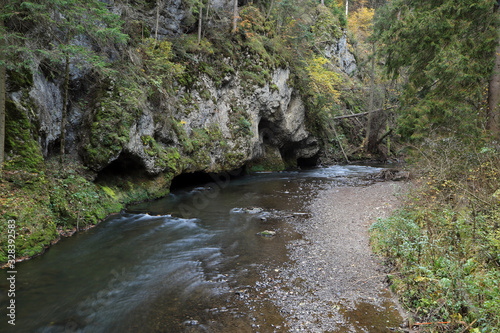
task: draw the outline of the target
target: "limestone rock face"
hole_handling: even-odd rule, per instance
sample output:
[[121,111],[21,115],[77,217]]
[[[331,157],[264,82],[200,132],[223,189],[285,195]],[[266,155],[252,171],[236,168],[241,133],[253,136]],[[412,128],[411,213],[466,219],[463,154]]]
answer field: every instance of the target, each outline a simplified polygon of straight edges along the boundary
[[[181,88],[178,93],[172,100],[169,107],[164,110],[153,110],[145,109],[139,119],[130,128],[129,140],[124,146],[122,152],[140,161],[148,173],[156,174],[164,170],[164,165],[158,161],[159,156],[149,153],[144,147],[144,137],[152,137],[162,148],[173,147],[183,155],[193,156],[198,152],[185,150],[186,140],[184,135],[192,140],[203,140],[196,137],[200,132],[211,137],[213,131],[218,132],[217,138],[221,142],[204,142],[204,150],[203,163],[196,163],[196,160],[183,166],[183,172],[203,171],[214,172],[241,166],[250,161],[263,157],[266,145],[281,153],[281,157],[293,160],[312,157],[320,151],[317,141],[305,128],[305,108],[301,99],[287,83],[290,73],[288,69],[278,69],[273,73],[271,82],[262,87],[244,87],[238,72],[232,78],[227,78],[224,86],[217,88],[214,82],[204,75],[200,77],[199,89],[190,91],[193,104],[183,105],[182,101],[185,91]],[[159,117],[171,114],[184,134],[180,134],[167,123],[154,121]],[[98,171],[107,165],[92,166]],[[228,156],[234,156],[236,160],[228,161]],[[206,93],[203,98],[200,89]],[[196,110],[191,110],[194,104]]]
[[[35,73],[33,76],[33,86],[29,93],[29,96],[36,108],[39,120],[40,136],[39,141],[41,145],[43,154],[47,157],[49,145],[54,143],[60,136],[60,125],[62,112],[63,98],[59,87],[56,83],[48,81],[42,73]],[[12,93],[13,100],[16,101],[16,95],[21,94],[21,92]]]
[[[193,18],[188,7],[184,4],[182,0],[169,0],[167,1],[160,1],[160,8],[154,7],[147,15],[150,27],[153,34],[156,32],[156,24],[158,23],[158,36],[160,39],[164,37],[178,35],[183,33],[183,29],[188,21],[196,20],[198,18]],[[226,11],[231,12],[233,4],[232,0],[210,0],[210,8],[213,10]],[[156,17],[157,13],[159,14],[158,21],[156,23]]]
[[351,75],[356,72],[357,68],[356,64],[356,60],[353,54],[348,49],[347,37],[345,33],[337,42],[330,45],[325,48],[325,56],[328,58],[337,58],[339,68],[344,72],[349,75]]
[[[150,96],[144,98],[130,110],[122,110],[119,100],[125,97],[114,88],[115,82],[97,82],[89,69],[76,66],[70,67],[70,99],[68,105],[68,120],[66,128],[66,151],[82,161],[84,165],[95,172],[100,172],[115,161],[125,160],[124,164],[143,169],[148,175],[202,171],[207,172],[217,172],[234,169],[261,160],[282,167],[295,164],[298,159],[309,159],[317,157],[320,148],[317,140],[306,128],[306,107],[298,91],[289,84],[290,72],[288,68],[264,68],[266,74],[263,80],[256,80],[236,62],[250,59],[250,55],[243,54],[237,59],[224,58],[224,62],[233,70],[224,73],[221,77],[210,76],[202,72],[197,73],[193,83],[188,88],[172,81],[173,91],[161,96],[159,101]],[[37,123],[33,135],[40,145],[44,157],[58,154],[61,133],[60,129],[63,97],[62,80],[44,72],[39,65],[33,69],[33,84],[18,91],[9,91],[8,99]],[[187,16],[190,11],[182,0],[161,1],[159,10],[153,5],[134,11],[120,3],[108,0],[107,3],[130,20],[145,22],[150,26],[153,35],[156,28],[156,14],[158,13],[158,38],[181,34],[186,27]],[[349,51],[346,34],[326,48],[326,56],[337,60],[341,70],[350,75],[357,71],[354,55]],[[232,11],[232,0],[211,0],[210,5],[213,10]],[[133,50],[126,50],[132,65],[141,66],[141,60]],[[80,37],[75,44],[91,47],[91,42]],[[110,59],[121,50],[109,48]]]
[[[319,151],[318,141],[307,130],[305,124],[306,109],[301,98],[289,84],[290,70],[286,68],[277,68],[271,75],[271,80],[263,86],[252,85],[242,79],[241,74],[237,72],[224,78],[222,85],[218,85],[204,73],[200,74],[196,87],[188,91],[182,86],[161,108],[149,101],[141,107],[138,114],[127,130],[126,140],[106,158],[89,158],[84,153],[95,124],[101,121],[95,114],[105,105],[98,100],[87,103],[77,102],[75,96],[70,100],[66,133],[68,154],[83,157],[83,163],[96,172],[101,171],[114,161],[125,158],[141,166],[147,174],[155,175],[175,168],[175,173],[200,171],[217,172],[239,167],[269,156],[278,165],[285,166],[284,160],[294,162],[300,158],[313,158]],[[62,83],[48,80],[40,71],[33,75],[33,85],[27,93],[31,111],[22,106],[23,92],[10,93],[10,99],[26,112],[34,112],[38,121],[38,139],[45,157],[58,153],[62,104]],[[87,79],[82,75],[72,75],[71,85],[86,90],[79,82]],[[118,128],[111,127],[108,131],[118,131]]]
[[[166,35],[176,35],[181,33],[182,21],[186,17],[187,13],[182,4],[182,0],[171,0],[166,3],[163,8],[160,9],[159,26],[158,32],[159,36]],[[155,31],[156,21],[152,27],[151,25],[151,31]],[[153,14],[152,17],[156,17]]]

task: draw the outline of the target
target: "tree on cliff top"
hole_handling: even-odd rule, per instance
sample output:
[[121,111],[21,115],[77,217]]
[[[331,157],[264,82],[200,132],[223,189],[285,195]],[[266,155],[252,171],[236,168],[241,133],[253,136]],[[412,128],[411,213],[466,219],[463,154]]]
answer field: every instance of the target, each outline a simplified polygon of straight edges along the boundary
[[394,78],[402,74],[408,78],[402,103],[402,113],[400,119],[401,133],[407,137],[420,138],[432,131],[447,132],[453,135],[468,134],[476,132],[483,127],[484,121],[478,116],[485,107],[485,91],[493,71],[493,65],[498,38],[498,15],[494,10],[495,0],[467,0],[463,1],[441,0],[395,0],[389,2],[381,11],[376,26],[376,33],[382,53],[385,57],[387,72]]
[[26,68],[29,66],[29,57],[21,56],[21,53],[26,54],[32,51],[28,48],[24,47],[22,43],[25,38],[19,32],[10,30],[7,24],[11,18],[15,16],[17,12],[16,7],[20,2],[13,0],[0,0],[0,171],[2,170],[5,156],[5,140],[6,130],[5,126],[6,96],[6,79],[8,70],[12,70]]
[[[6,92],[5,83],[6,76],[5,65],[5,56],[3,51],[6,45],[4,35],[5,37],[4,28],[4,20],[3,16],[0,16],[0,173],[2,169],[4,161],[5,137],[5,96]],[[0,13],[3,13],[4,5],[3,0],[0,0]]]
[[60,148],[61,162],[65,153],[65,131],[67,114],[70,72],[70,65],[82,66],[88,66],[99,69],[104,69],[108,64],[109,60],[104,51],[108,46],[117,43],[125,43],[129,37],[121,32],[122,20],[108,9],[105,3],[98,0],[36,0],[19,2],[23,22],[33,23],[39,29],[34,29],[34,39],[37,43],[38,53],[44,58],[55,64],[64,64],[63,104],[61,124],[61,143]]

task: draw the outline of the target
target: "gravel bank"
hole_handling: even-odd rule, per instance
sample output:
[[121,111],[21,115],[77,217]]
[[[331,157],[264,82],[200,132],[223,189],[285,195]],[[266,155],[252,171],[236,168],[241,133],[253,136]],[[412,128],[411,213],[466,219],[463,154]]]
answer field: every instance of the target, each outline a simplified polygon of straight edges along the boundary
[[273,302],[280,307],[287,321],[288,331],[321,332],[390,332],[390,328],[398,327],[403,321],[404,314],[395,299],[387,289],[386,275],[383,270],[381,259],[373,254],[370,248],[368,230],[369,226],[379,218],[387,217],[399,204],[398,196],[408,187],[402,182],[387,181],[361,187],[338,187],[332,186],[320,191],[309,207],[310,217],[296,222],[296,228],[304,237],[290,245],[290,261],[273,279],[275,283],[273,297]]

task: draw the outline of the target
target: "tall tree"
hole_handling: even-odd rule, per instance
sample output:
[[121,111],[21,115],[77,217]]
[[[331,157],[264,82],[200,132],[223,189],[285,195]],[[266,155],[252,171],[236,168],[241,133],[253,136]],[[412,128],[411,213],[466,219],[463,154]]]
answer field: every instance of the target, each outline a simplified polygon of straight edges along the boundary
[[376,130],[373,125],[374,123],[373,115],[374,105],[375,81],[375,44],[373,41],[372,46],[371,73],[370,86],[369,107],[368,120],[366,130],[366,136],[365,140],[366,144],[366,150],[369,152],[375,153],[377,149],[378,134]]
[[155,31],[155,40],[159,39],[158,38],[159,21],[160,13],[161,4],[160,0],[157,0],[156,5],[157,8],[156,13]]
[[235,33],[236,33],[237,29],[238,9],[238,0],[233,0],[233,21],[232,32]]
[[493,9],[495,0],[466,0],[457,2],[452,0],[393,0],[381,9],[376,25],[376,32],[381,52],[386,58],[386,69],[393,77],[397,77],[402,73],[408,78],[403,101],[400,132],[404,135],[419,139],[431,130],[452,131],[458,134],[474,131],[479,128],[477,114],[480,110],[483,99],[482,92],[493,69],[494,54],[497,43],[497,34],[498,20]]
[[[489,80],[488,95],[488,99],[487,120],[486,127],[492,134],[495,138],[500,139],[500,105],[499,107],[500,99],[500,39],[499,37],[495,51],[495,63],[490,81]],[[498,17],[499,8],[498,1],[494,7],[494,14]]]
[[[0,173],[3,168],[4,159],[5,143],[5,104],[6,86],[5,84],[6,78],[5,57],[2,51],[5,49],[4,29],[3,16],[0,14]],[[4,7],[4,0],[0,0],[0,12],[3,13]]]
[[[0,0],[0,170],[5,160],[6,126],[6,108],[5,104],[6,98],[6,88],[7,70],[14,70],[24,68],[28,66],[33,50],[21,47],[21,43],[24,38],[18,33],[11,31],[7,26],[10,19],[16,15],[18,2],[10,0]],[[20,51],[24,51],[22,58],[19,54]]]
[[203,5],[201,1],[200,0],[199,6],[199,10],[198,27],[198,44],[202,43],[201,42],[202,30],[202,25],[203,9]]
[[88,38],[100,48],[105,48],[107,45],[126,41],[128,36],[120,32],[122,22],[119,17],[108,10],[105,3],[98,0],[36,0],[22,2],[21,7],[25,8],[29,14],[27,18],[36,24],[46,28],[40,37],[41,41],[48,42],[50,46],[41,53],[52,62],[64,64],[63,103],[61,114],[61,141],[60,152],[62,161],[65,154],[65,136],[68,102],[70,71],[70,64],[82,66],[89,65],[98,68],[105,68],[107,60],[106,56],[98,52],[89,45],[86,45],[80,41]]

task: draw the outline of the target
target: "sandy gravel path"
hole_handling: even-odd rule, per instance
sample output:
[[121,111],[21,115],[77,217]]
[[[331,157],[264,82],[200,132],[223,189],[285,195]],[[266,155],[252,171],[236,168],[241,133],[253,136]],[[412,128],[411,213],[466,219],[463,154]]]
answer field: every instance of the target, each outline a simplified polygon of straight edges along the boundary
[[402,182],[387,181],[361,187],[330,187],[320,191],[309,207],[312,216],[297,223],[296,228],[304,237],[290,245],[291,261],[279,274],[280,287],[276,289],[274,301],[281,309],[287,319],[289,331],[320,332],[390,332],[390,328],[398,327],[403,321],[401,309],[387,288],[386,275],[380,259],[372,253],[369,242],[368,227],[378,219],[386,217],[399,205],[399,196],[408,187]]

